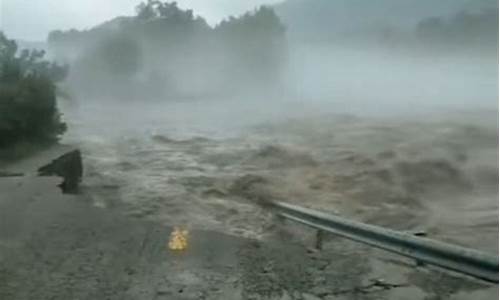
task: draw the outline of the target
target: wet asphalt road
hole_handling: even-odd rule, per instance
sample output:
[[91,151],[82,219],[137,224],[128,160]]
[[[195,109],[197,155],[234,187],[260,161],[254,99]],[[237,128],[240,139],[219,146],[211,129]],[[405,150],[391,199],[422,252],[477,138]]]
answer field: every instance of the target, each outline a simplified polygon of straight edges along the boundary
[[195,228],[190,234],[188,250],[175,253],[167,248],[171,228],[150,222],[127,218],[115,212],[90,206],[84,197],[62,195],[56,186],[58,178],[13,177],[0,179],[0,299],[244,299],[467,299],[471,297],[489,299],[497,292],[497,287],[466,278],[452,276],[434,271],[414,268],[410,262],[386,257],[367,248],[333,237],[328,240],[324,252],[318,253],[307,248],[307,230],[294,225],[277,226],[266,241],[250,240]]

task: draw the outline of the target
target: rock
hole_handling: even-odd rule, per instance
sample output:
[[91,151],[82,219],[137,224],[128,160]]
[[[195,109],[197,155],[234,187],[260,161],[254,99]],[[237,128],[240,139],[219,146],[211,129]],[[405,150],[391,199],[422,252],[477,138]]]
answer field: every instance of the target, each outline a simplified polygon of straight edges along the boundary
[[83,168],[81,154],[79,150],[73,150],[55,159],[50,163],[46,165],[39,168],[38,173],[39,176],[59,176],[63,178],[63,182],[59,185],[63,192],[64,193],[73,194],[77,193],[79,184],[81,180],[83,173]]

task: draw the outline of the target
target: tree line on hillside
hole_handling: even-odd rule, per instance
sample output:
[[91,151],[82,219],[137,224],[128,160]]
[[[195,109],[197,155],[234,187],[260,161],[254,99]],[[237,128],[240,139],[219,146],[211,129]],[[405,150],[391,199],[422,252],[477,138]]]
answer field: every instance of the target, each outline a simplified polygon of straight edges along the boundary
[[436,50],[441,51],[446,54],[457,53],[463,53],[467,54],[473,51],[493,57],[497,57],[499,38],[498,40],[499,30],[498,24],[499,18],[498,9],[486,9],[476,12],[460,11],[450,16],[434,17],[428,17],[421,20],[417,24],[409,34],[408,33],[389,26],[372,31],[374,40],[391,47],[410,47],[435,53]]
[[447,55],[451,52],[458,54],[462,52],[467,55],[473,51],[481,52],[489,57],[496,57],[498,49],[498,0],[409,0],[405,1],[397,0],[382,0],[374,1],[352,0],[288,0],[276,5],[275,9],[287,26],[289,39],[293,42],[312,44],[327,44],[333,46],[346,46],[356,48],[375,46],[390,49],[402,49],[406,54],[415,51],[422,53],[439,54],[436,50],[442,50],[442,54]]
[[499,18],[498,13],[498,9],[490,9],[477,12],[468,12],[462,11],[448,18],[438,17],[432,17],[422,20],[417,26],[417,35],[420,41],[429,45],[444,46],[451,45],[451,46],[475,48],[489,48],[497,52],[498,46],[498,36],[499,32],[498,25]]
[[19,50],[15,41],[8,38],[0,31],[0,149],[20,143],[41,144],[54,143],[66,129],[66,125],[62,121],[56,103],[56,83],[64,78],[67,72],[67,67],[44,60],[45,51],[31,50]]
[[87,96],[104,96],[124,98],[169,98],[232,95],[258,89],[264,91],[272,90],[279,84],[286,57],[285,27],[271,8],[264,6],[238,17],[232,17],[211,28],[203,18],[194,15],[193,11],[180,9],[175,2],[170,3],[152,0],[138,4],[135,17],[120,17],[85,31],[72,30],[51,32],[48,39],[50,52],[59,60],[70,63],[72,71],[67,81],[74,91]]

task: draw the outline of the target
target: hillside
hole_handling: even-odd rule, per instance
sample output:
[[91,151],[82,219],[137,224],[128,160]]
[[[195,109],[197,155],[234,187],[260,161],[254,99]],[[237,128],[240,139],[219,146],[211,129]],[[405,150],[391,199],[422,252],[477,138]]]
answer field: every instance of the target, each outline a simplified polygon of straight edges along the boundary
[[479,12],[487,8],[498,7],[498,2],[493,0],[442,0],[438,1],[430,0],[380,0],[376,1],[354,0],[288,0],[276,6],[276,12],[287,26],[290,38],[296,40],[313,40],[317,41],[334,40],[355,35],[366,36],[378,31],[385,31],[390,30],[404,32],[412,31],[419,22],[430,17],[445,17],[454,15],[462,11],[473,12]]

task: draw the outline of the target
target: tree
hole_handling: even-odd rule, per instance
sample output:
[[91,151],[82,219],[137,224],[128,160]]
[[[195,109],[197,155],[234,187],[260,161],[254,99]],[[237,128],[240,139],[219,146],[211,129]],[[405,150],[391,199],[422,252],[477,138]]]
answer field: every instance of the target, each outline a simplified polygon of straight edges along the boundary
[[14,40],[10,40],[0,31],[0,147],[5,147],[21,141],[41,143],[48,143],[57,141],[58,137],[66,130],[66,126],[61,120],[61,116],[56,105],[56,82],[63,79],[67,73],[67,68],[44,60],[45,52],[34,50],[24,50],[19,53],[17,45]]
[[136,7],[137,18],[141,20],[150,20],[158,16],[155,7],[155,5],[157,1],[148,0],[147,2],[142,2],[138,5]]
[[74,91],[87,98],[98,98],[143,99],[143,94],[152,95],[156,98],[181,97],[193,97],[210,94],[220,96],[229,93],[248,92],[243,90],[263,90],[274,87],[280,78],[286,56],[285,28],[272,8],[264,6],[237,18],[233,17],[212,28],[203,18],[194,15],[193,11],[180,9],[175,1],[171,3],[154,0],[147,0],[136,7],[137,16],[117,18],[90,29],[82,31],[53,32],[49,37],[49,46],[59,59],[69,57],[72,64],[72,74],[68,80]]
[[[230,65],[230,72],[238,73],[241,88],[255,89],[257,84],[258,89],[274,89],[280,82],[287,55],[286,32],[286,28],[271,7],[262,6],[252,12],[248,12],[238,18],[232,17],[222,22],[214,29],[220,43],[224,45],[230,55],[229,59]],[[231,78],[236,78],[232,73]]]
[[462,11],[448,18],[440,17],[433,17],[422,20],[417,26],[417,35],[421,41],[429,45],[440,46],[451,46],[460,49],[466,49],[481,48],[493,50],[493,54],[497,52],[498,44],[498,9],[486,9],[482,11],[474,13]]

